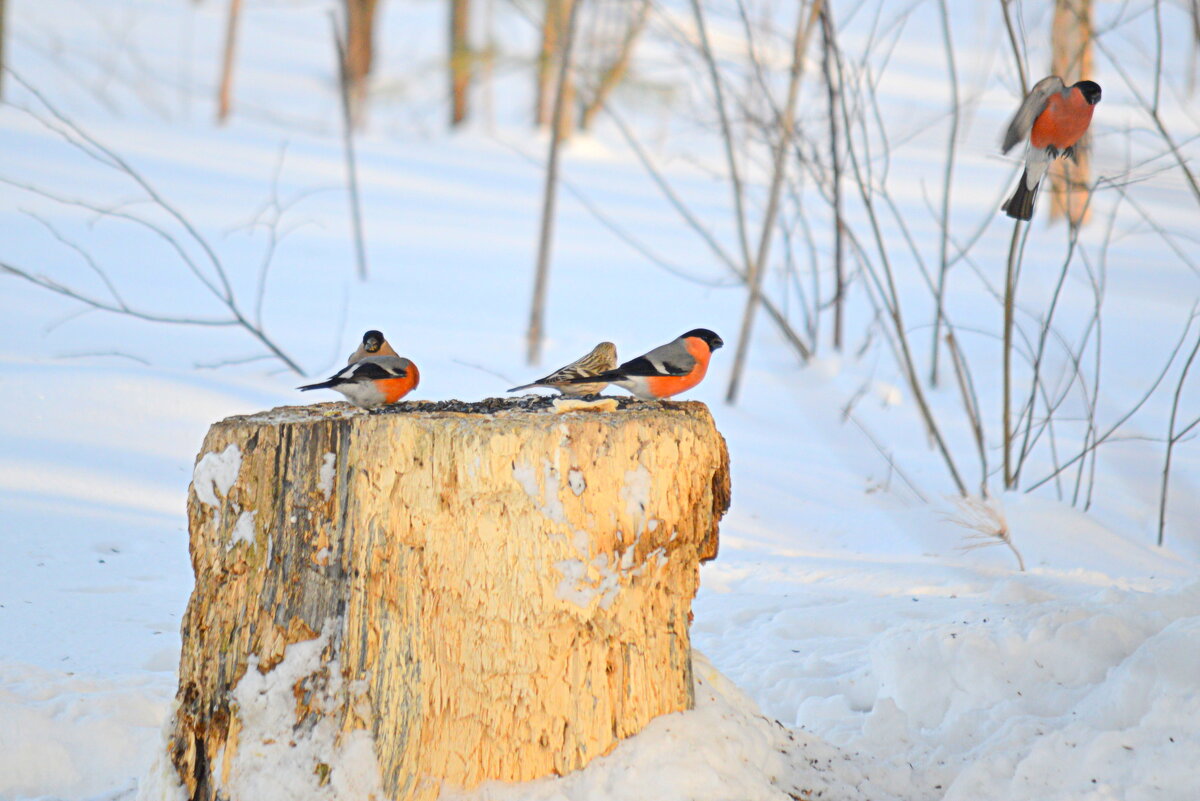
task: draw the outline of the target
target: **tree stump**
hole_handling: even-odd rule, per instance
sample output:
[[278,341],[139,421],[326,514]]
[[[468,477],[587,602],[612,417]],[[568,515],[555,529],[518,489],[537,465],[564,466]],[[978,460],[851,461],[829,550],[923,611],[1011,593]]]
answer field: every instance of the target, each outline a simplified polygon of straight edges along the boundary
[[[661,714],[691,708],[690,604],[698,586],[698,564],[716,555],[718,522],[729,504],[728,455],[706,406],[700,403],[600,402],[608,411],[557,412],[550,398],[402,404],[369,413],[340,403],[286,408],[214,423],[197,460],[187,511],[196,584],[184,619],[178,706],[167,752],[191,799],[253,799],[254,760],[274,760],[317,788],[350,780],[349,744],[360,759],[367,741],[379,770],[378,791],[395,800],[435,798],[443,782],[470,788],[487,779],[519,781],[577,770]],[[265,708],[285,694],[283,735],[269,733]]]

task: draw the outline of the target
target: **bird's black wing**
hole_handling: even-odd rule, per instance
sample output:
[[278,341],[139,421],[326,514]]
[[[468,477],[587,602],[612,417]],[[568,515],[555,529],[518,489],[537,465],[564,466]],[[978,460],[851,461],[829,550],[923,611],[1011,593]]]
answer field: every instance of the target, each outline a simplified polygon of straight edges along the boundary
[[[624,363],[613,372],[619,375],[645,377],[667,375],[684,375],[691,371],[692,366],[684,366],[668,359],[657,363],[643,355]],[[691,358],[690,354],[684,354]]]

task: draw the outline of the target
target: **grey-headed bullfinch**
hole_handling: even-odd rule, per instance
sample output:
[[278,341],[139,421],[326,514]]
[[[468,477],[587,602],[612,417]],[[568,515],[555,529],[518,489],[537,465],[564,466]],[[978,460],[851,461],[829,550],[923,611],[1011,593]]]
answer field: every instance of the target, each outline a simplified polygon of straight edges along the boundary
[[[658,400],[671,397],[696,386],[705,377],[712,352],[724,345],[723,340],[711,330],[699,328],[687,332],[676,339],[622,364],[616,368],[596,375],[595,379],[620,386],[642,400]],[[567,380],[572,384],[587,382],[587,378]]]
[[340,392],[354,405],[368,409],[383,405],[397,402],[418,386],[420,375],[416,365],[406,358],[395,356],[369,356],[346,367],[325,381],[299,387],[303,391],[328,388]]

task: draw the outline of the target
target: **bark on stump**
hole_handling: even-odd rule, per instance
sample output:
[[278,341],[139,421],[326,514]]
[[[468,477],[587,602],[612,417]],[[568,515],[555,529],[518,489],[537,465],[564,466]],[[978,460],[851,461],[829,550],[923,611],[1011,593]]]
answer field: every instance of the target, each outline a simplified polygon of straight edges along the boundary
[[[184,620],[178,703],[169,753],[191,799],[242,798],[232,766],[251,749],[268,747],[244,727],[233,692],[249,668],[266,675],[284,659],[288,644],[323,637],[324,678],[311,674],[294,683],[296,740],[318,719],[335,722],[340,736],[370,732],[385,794],[392,799],[432,798],[443,782],[468,788],[488,779],[520,781],[579,768],[638,731],[654,716],[691,708],[690,603],[697,589],[699,561],[716,556],[718,522],[729,503],[728,457],[723,440],[703,403],[627,404],[620,411],[553,413],[546,399],[517,401],[406,403],[370,414],[339,403],[284,408],[215,423],[204,441],[188,503],[195,586]],[[334,761],[317,760],[310,769],[324,781]],[[335,693],[315,702],[315,682]]]

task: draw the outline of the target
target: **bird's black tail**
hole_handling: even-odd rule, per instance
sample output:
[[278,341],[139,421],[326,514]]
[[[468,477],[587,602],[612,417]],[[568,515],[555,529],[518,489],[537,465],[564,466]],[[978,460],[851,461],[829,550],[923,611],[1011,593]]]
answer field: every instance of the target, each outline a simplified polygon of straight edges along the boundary
[[330,388],[335,385],[335,381],[332,379],[321,382],[298,387],[299,390],[304,391],[326,388]]
[[1029,189],[1027,185],[1028,174],[1026,169],[1023,173],[1013,194],[1006,202],[1002,208],[1010,218],[1029,221],[1033,214],[1034,199],[1037,188]]

